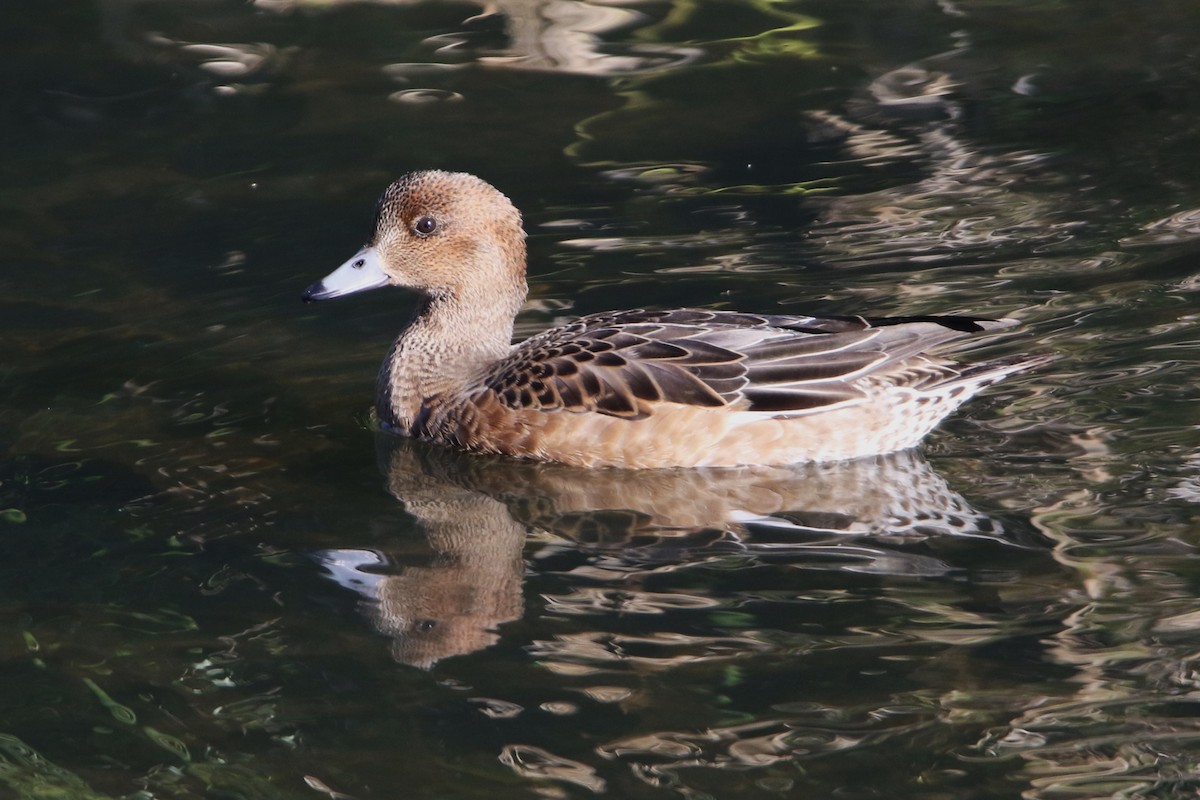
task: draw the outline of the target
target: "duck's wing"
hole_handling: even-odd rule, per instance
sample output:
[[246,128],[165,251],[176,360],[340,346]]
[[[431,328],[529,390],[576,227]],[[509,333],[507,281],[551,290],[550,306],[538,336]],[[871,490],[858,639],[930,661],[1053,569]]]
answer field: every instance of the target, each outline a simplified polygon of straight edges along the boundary
[[962,317],[919,317],[891,318],[835,317],[825,318],[680,309],[667,311],[628,311],[592,315],[526,340],[485,376],[482,389],[510,408],[550,411],[593,412],[634,419],[649,416],[660,402],[712,407],[738,404],[738,409],[790,416],[857,402],[865,396],[860,380],[871,375],[917,389],[960,376],[958,371],[943,362],[912,358],[948,340],[1012,323]]

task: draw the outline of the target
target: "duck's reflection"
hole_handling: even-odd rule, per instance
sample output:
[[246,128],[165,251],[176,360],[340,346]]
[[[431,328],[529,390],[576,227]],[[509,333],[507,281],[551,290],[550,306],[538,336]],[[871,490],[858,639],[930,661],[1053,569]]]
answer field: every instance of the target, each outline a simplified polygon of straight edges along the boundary
[[942,537],[984,537],[1000,543],[1019,544],[989,517],[973,509],[913,451],[835,464],[684,470],[588,470],[458,453],[396,437],[380,436],[379,455],[389,490],[419,522],[435,555],[418,560],[395,553],[350,549],[321,551],[319,558],[336,581],[362,594],[375,626],[393,639],[393,652],[398,661],[426,669],[447,656],[469,653],[497,642],[497,626],[521,617],[526,531],[548,533],[555,544],[540,549],[538,563],[553,562],[555,551],[585,568],[570,571],[590,581],[612,577],[628,583],[655,571],[734,556],[804,568],[896,575],[945,575],[957,569],[925,544]]
[[381,466],[388,479],[388,489],[419,522],[434,554],[417,560],[397,554],[351,549],[322,551],[317,556],[338,582],[361,593],[365,599],[364,607],[378,629],[392,638],[392,652],[397,661],[426,669],[448,656],[473,652],[495,643],[497,625],[519,618],[523,608],[522,595],[524,526],[515,520],[502,502],[444,477],[440,470],[426,466],[426,457],[435,455],[407,441],[391,446],[381,445]]

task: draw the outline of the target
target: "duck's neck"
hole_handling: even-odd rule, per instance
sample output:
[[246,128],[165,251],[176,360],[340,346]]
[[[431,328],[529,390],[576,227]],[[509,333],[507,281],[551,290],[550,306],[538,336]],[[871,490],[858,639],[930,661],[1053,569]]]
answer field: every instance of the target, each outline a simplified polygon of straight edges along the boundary
[[477,381],[489,366],[509,354],[515,317],[526,295],[523,281],[519,291],[506,298],[496,294],[472,296],[466,293],[433,295],[424,300],[410,323],[395,341],[379,373],[376,412],[382,422],[408,432],[428,400],[438,395],[453,396]]

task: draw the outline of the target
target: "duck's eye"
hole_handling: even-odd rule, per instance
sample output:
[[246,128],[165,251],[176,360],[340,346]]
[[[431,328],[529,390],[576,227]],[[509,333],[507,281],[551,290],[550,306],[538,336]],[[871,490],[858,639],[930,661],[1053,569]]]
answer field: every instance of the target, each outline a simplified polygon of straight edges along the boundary
[[424,236],[428,236],[434,233],[437,229],[437,222],[433,217],[425,215],[417,219],[413,225],[413,230],[419,235]]

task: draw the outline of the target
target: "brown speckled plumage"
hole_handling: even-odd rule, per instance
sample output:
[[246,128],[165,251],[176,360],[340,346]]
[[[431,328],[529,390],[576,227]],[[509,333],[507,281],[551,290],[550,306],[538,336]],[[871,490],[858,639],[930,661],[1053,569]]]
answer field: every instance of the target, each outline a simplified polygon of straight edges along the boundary
[[427,296],[411,323],[398,338],[380,372],[376,412],[382,424],[396,432],[461,448],[589,466],[653,467],[783,463],[840,460],[912,447],[943,418],[983,387],[1043,359],[1013,359],[965,367],[927,353],[950,340],[1011,325],[1011,321],[956,317],[863,318],[766,315],[686,309],[593,314],[510,347],[514,318],[526,295],[524,235],[519,214],[505,196],[478,178],[463,173],[421,172],[405,176],[390,186],[378,202],[374,237],[366,248],[305,295],[314,300],[387,284],[415,289]]

